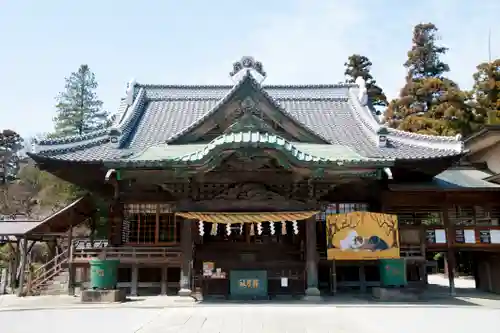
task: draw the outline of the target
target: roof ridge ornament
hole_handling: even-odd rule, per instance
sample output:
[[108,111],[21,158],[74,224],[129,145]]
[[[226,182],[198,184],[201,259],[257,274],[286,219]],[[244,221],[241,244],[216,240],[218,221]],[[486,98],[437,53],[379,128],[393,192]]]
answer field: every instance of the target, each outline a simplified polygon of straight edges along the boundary
[[366,85],[366,81],[360,76],[358,76],[355,81],[355,84],[359,86],[358,99],[362,106],[366,106],[368,103],[368,93]]
[[126,102],[128,106],[132,105],[134,100],[134,91],[135,86],[137,83],[135,79],[131,79],[127,84],[126,91]]
[[261,62],[257,61],[251,56],[243,56],[240,60],[233,63],[233,70],[229,74],[234,82],[238,82],[242,75],[248,72],[252,73],[254,77],[260,84],[264,81],[267,76],[266,72],[263,70],[263,66]]

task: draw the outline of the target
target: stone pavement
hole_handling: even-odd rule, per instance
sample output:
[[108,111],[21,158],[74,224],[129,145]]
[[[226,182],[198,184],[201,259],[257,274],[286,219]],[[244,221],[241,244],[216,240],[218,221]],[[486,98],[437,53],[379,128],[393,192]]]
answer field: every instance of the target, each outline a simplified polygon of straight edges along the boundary
[[196,304],[174,296],[137,297],[128,302],[120,304],[81,304],[78,297],[60,296],[43,296],[19,298],[12,295],[0,295],[0,332],[13,333],[35,331],[39,333],[52,333],[67,332],[76,333],[94,331],[106,331],[112,333],[147,333],[180,332],[206,333],[215,332],[278,332],[305,332],[338,333],[347,332],[394,333],[404,331],[405,333],[446,330],[455,333],[476,331],[479,323],[484,327],[496,327],[500,313],[500,296],[473,291],[471,281],[462,280],[456,285],[461,292],[454,299],[447,294],[447,279],[436,276],[430,281],[439,292],[426,300],[413,303],[378,303],[366,297],[350,295],[325,298],[323,302],[316,304],[304,302],[251,302],[246,304],[238,302],[204,302]]
[[162,309],[140,308],[65,309],[49,310],[0,312],[1,332],[22,333],[33,331],[40,333],[86,333],[94,331],[115,333],[167,333],[171,332],[190,333],[242,333],[246,332],[257,333],[263,332],[280,333],[304,332],[311,333],[345,333],[401,333],[414,333],[447,331],[455,333],[469,333],[477,330],[479,322],[482,327],[496,327],[500,313],[500,309],[475,306],[460,307],[406,306],[402,305],[386,306],[350,306],[346,307],[327,305],[288,305],[239,304],[230,306],[220,305],[185,307],[170,307]]

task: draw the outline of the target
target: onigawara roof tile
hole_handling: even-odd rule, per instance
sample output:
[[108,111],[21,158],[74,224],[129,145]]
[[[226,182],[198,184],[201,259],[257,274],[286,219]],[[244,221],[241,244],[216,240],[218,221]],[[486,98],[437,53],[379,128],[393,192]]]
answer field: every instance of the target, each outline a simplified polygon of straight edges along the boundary
[[[117,120],[112,128],[83,135],[57,139],[41,140],[32,156],[41,156],[52,159],[88,162],[97,161],[117,161],[139,153],[150,147],[171,143],[192,129],[200,125],[228,103],[239,92],[244,85],[251,86],[254,93],[259,93],[269,100],[271,104],[290,120],[327,144],[334,146],[345,146],[364,158],[372,159],[417,160],[458,156],[464,153],[463,143],[460,137],[448,137],[421,135],[388,128],[381,124],[374,114],[374,109],[360,97],[365,89],[358,84],[304,85],[261,85],[253,74],[247,70],[234,85],[161,85],[141,84],[131,81],[128,86],[126,98],[122,100],[116,115]],[[384,145],[379,144],[381,132],[386,140]]]

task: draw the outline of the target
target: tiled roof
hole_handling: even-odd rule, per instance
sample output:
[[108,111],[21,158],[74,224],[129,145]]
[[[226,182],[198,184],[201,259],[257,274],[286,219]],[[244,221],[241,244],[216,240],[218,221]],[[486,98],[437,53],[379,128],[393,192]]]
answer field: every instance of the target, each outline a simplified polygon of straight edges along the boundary
[[448,169],[434,177],[434,183],[439,186],[443,188],[495,188],[500,189],[500,185],[483,180],[491,175],[480,170],[472,169]]
[[193,144],[173,145],[165,144],[149,147],[140,153],[131,156],[120,161],[108,162],[110,167],[127,166],[146,167],[165,166],[165,162],[170,162],[176,164],[186,164],[195,163],[206,160],[210,156],[219,156],[219,150],[252,147],[273,148],[282,152],[300,163],[324,165],[331,165],[341,167],[359,165],[367,165],[379,167],[393,166],[394,160],[388,159],[363,157],[348,147],[344,146],[328,144],[302,143],[291,142],[277,135],[266,133],[248,131],[244,132],[228,133],[221,135],[208,144]]
[[146,85],[136,84],[133,104],[128,106],[122,102],[119,112],[121,120],[115,129],[118,134],[117,142],[111,142],[109,131],[101,131],[78,137],[41,141],[37,148],[39,154],[65,160],[93,161],[122,159],[142,151],[148,147],[160,145],[172,140],[205,119],[227,100],[229,95],[247,80],[287,116],[330,144],[348,147],[363,157],[370,158],[409,160],[435,158],[460,155],[463,151],[462,140],[454,137],[438,137],[414,134],[388,128],[387,147],[379,147],[377,133],[382,127],[373,115],[372,108],[361,104],[358,98],[359,87],[353,84],[288,86],[284,85],[260,86],[251,75],[245,75],[235,86],[216,86]]
[[459,189],[476,190],[500,190],[500,185],[484,180],[490,176],[490,174],[473,168],[450,168],[433,177],[432,181],[426,182],[420,182],[408,184],[396,184],[390,185],[390,189],[403,190],[455,190]]

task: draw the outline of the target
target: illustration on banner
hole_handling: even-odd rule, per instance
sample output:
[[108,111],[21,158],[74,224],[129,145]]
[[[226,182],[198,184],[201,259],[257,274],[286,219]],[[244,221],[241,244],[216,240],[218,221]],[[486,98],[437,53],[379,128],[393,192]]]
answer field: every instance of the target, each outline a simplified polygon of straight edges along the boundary
[[327,216],[326,222],[327,228],[327,256],[329,260],[370,260],[382,258],[400,258],[397,216],[388,214],[365,212],[352,212],[344,214],[334,214]]

